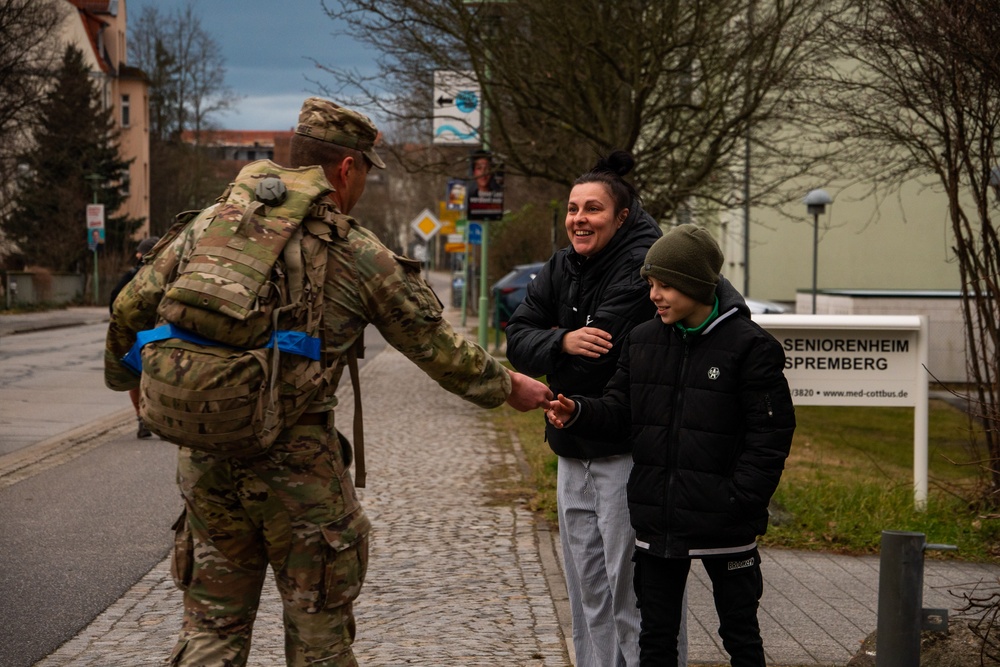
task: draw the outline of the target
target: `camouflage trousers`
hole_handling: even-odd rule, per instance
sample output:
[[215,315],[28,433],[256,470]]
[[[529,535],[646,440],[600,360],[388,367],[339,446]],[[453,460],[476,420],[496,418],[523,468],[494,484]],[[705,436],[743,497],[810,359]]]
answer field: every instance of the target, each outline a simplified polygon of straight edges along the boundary
[[355,628],[352,604],[360,592],[367,568],[370,524],[359,503],[334,430],[323,426],[296,426],[283,432],[268,454],[245,460],[222,459],[186,448],[180,448],[177,477],[186,508],[176,524],[172,571],[176,584],[184,591],[184,618],[181,633],[169,663],[178,667],[237,667],[245,665],[250,649],[251,636],[267,567],[271,566],[283,605],[286,662],[289,667],[357,667],[352,650]]

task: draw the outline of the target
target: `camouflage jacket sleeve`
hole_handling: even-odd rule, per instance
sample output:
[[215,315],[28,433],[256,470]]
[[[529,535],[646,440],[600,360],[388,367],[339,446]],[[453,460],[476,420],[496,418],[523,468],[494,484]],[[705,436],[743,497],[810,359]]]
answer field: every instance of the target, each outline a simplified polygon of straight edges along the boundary
[[445,389],[481,407],[492,408],[503,404],[511,390],[510,376],[500,363],[479,346],[457,333],[443,317],[443,306],[421,276],[419,263],[394,254],[367,230],[354,225],[346,241],[331,246],[326,293],[326,328],[334,339],[355,340],[368,321],[375,325],[388,343],[405,355]]
[[211,216],[203,214],[190,222],[180,222],[165,235],[154,250],[155,258],[142,266],[130,282],[123,288],[114,302],[106,340],[104,359],[106,386],[115,391],[125,391],[139,386],[139,377],[120,361],[135,342],[137,332],[154,328],[157,322],[157,308],[166,287],[174,278],[189,253],[194,241],[207,224]]

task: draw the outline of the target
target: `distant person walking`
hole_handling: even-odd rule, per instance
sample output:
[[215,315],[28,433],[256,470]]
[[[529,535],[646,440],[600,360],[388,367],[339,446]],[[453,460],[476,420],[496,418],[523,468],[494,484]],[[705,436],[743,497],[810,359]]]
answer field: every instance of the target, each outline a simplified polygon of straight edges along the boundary
[[[528,286],[525,299],[514,312],[506,329],[508,358],[516,369],[534,377],[545,375],[553,391],[598,397],[614,372],[624,338],[633,327],[655,316],[655,308],[648,298],[648,288],[639,273],[648,248],[662,235],[657,224],[646,212],[634,187],[623,178],[635,165],[629,153],[616,150],[576,180],[569,195],[565,224],[570,245],[556,252]],[[597,442],[583,432],[568,433],[547,425],[545,438],[558,458],[557,496],[559,525],[565,560],[565,572],[573,620],[573,641],[578,667],[636,666],[639,659],[639,614],[632,582],[635,535],[629,522],[625,485],[632,466],[632,443],[626,429],[610,442]],[[681,646],[686,646],[686,634],[682,629]]]
[[[159,240],[159,236],[151,236],[141,240],[136,248],[135,257],[135,264],[122,275],[119,281],[111,291],[109,299],[109,312],[114,315],[114,302],[120,292],[132,279],[143,265],[143,258],[156,244]],[[135,387],[127,391],[135,411],[138,426],[136,437],[140,439],[150,438],[152,434],[143,422],[139,412],[139,388]]]

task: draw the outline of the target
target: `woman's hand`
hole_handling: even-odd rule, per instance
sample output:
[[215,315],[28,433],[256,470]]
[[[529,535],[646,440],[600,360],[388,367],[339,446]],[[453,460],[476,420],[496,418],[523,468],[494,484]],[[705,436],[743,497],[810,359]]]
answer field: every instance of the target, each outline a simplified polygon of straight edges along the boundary
[[585,327],[569,332],[562,338],[562,351],[568,354],[577,355],[592,358],[598,358],[608,352],[612,347],[611,334],[596,327]]

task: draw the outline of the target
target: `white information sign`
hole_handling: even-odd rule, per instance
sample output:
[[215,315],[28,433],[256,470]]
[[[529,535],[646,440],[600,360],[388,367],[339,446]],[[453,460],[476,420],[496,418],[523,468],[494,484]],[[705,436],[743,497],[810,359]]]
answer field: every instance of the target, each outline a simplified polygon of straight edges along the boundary
[[926,369],[928,358],[927,316],[775,315],[754,315],[753,319],[777,339],[785,354],[785,372],[795,405],[858,406],[905,406],[914,408],[914,477],[916,506],[925,507],[928,488],[928,373]]
[[104,229],[105,225],[105,209],[104,204],[88,204],[86,207],[86,213],[87,229]]
[[785,369],[795,403],[802,405],[915,406],[918,381],[928,382],[920,360],[919,319],[906,318],[914,327],[900,328],[898,318],[839,316],[808,316],[784,315],[768,317],[758,316],[753,317],[778,340],[786,354]]
[[433,102],[433,145],[477,145],[481,143],[480,127],[482,102],[479,85],[472,72],[435,71],[434,75]]

